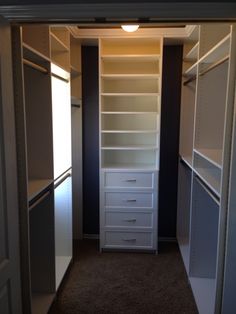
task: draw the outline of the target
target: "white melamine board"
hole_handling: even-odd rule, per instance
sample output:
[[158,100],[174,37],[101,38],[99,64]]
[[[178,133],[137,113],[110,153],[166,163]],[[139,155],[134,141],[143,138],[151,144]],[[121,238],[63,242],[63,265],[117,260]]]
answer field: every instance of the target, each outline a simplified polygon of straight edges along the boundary
[[193,293],[198,310],[199,314],[210,314],[214,313],[215,296],[216,284],[215,279],[206,278],[190,277],[189,279]]
[[28,201],[30,201],[36,196],[47,188],[53,181],[52,179],[42,179],[40,180],[29,180],[28,185]]
[[151,114],[146,115],[142,116],[140,114],[129,116],[131,115],[126,115],[120,114],[115,115],[111,114],[112,115],[103,115],[101,121],[102,119],[101,124],[102,130],[150,130],[159,129],[159,116]]
[[219,211],[219,205],[216,203],[214,195],[213,198],[204,186],[194,176],[193,183],[192,205],[191,226],[190,249],[190,277],[215,278],[216,274],[217,249],[218,237]]
[[72,257],[70,256],[56,256],[56,288],[57,290],[65,274],[70,263],[72,259]]
[[195,148],[199,150],[202,149],[212,149],[221,150],[223,146],[223,143],[225,120],[226,96],[227,86],[228,62],[226,62],[213,69],[203,76],[199,77],[198,88],[198,92],[196,114],[195,144]]
[[192,170],[184,163],[180,161],[179,163],[178,176],[178,199],[177,222],[177,236],[178,242],[187,273],[189,269],[189,263],[190,241],[190,218],[191,196]]
[[150,134],[154,133],[154,134],[158,133],[158,130],[156,129],[152,129],[154,130],[102,130],[101,132],[105,134],[116,133],[119,134],[117,133],[123,134],[127,133],[128,134]]
[[62,26],[57,26],[53,27],[50,27],[50,29],[51,35],[52,35],[66,47],[69,49],[70,45],[70,33],[68,29],[66,27]]
[[195,43],[194,45],[186,55],[185,54],[184,60],[187,61],[196,62],[198,58],[198,52],[199,46],[199,42]]
[[214,63],[228,56],[229,55],[230,41],[230,35],[228,35],[220,42],[202,57],[199,61],[200,64],[207,64]]
[[122,111],[135,112],[133,111],[148,112],[159,112],[160,108],[159,97],[155,96],[147,96],[149,95],[141,96],[134,95],[132,96],[126,96],[118,95],[116,96],[102,97],[102,111],[116,111],[114,112]]
[[75,39],[71,34],[70,41],[70,57],[71,67],[75,69],[77,72],[81,72],[81,44],[79,39]]
[[105,189],[113,188],[128,189],[138,189],[142,188],[147,189],[152,189],[150,190],[157,188],[156,176],[157,176],[156,172],[123,172],[105,171],[102,173],[102,177],[104,181],[103,184]]
[[[53,123],[53,145],[54,167],[54,179],[58,178],[62,174],[71,167],[72,160],[71,153],[71,110],[70,87],[70,83],[64,81],[59,78],[52,76],[52,101]],[[61,70],[64,74],[68,73],[62,70]]]
[[187,68],[183,74],[185,77],[194,76],[197,74],[197,67],[198,63],[197,62],[188,67]]
[[158,169],[155,165],[151,164],[137,163],[107,163],[104,165],[102,165],[102,169],[110,170],[115,171],[113,170],[121,171],[119,170],[125,171],[136,170],[140,171],[144,171],[151,170],[149,171],[158,170]]
[[55,256],[56,254],[55,263],[56,287],[57,289],[64,275],[67,268],[72,257],[72,181],[71,177],[67,177],[60,185],[56,187],[54,192],[55,212]]
[[123,150],[125,151],[103,151],[102,156],[102,166],[106,168],[110,165],[112,165],[116,167],[120,166],[121,168],[126,167],[127,163],[129,165],[133,165],[134,168],[138,168],[139,166],[143,167],[147,167],[145,166],[156,168],[157,161],[156,152],[154,151],[129,151]]
[[153,228],[153,213],[149,212],[148,213],[134,212],[130,213],[126,211],[121,212],[109,211],[111,212],[106,211],[104,217],[105,215],[105,220],[104,225],[106,228],[113,227],[119,229],[117,228],[122,228],[126,227],[134,229],[140,228],[151,229]]
[[111,92],[107,93],[101,92],[101,96],[111,97],[116,96],[121,97],[128,96],[126,97],[135,96],[139,97],[142,96],[149,96],[147,97],[152,96],[159,97],[160,95],[160,93],[156,92]]
[[135,74],[144,74],[148,75],[153,74],[153,75],[159,73],[159,60],[150,60],[131,58],[126,58],[121,59],[121,58],[117,59],[117,58],[113,59],[109,58],[109,60],[105,59],[106,60],[103,59],[101,64],[102,68],[101,70],[103,75],[106,74],[130,74],[128,75]]
[[51,96],[50,79],[50,75],[42,73],[25,65],[24,67],[25,107],[26,118],[27,148],[28,174],[29,179],[48,179],[53,178],[53,173],[52,128],[51,129],[52,121]]
[[108,133],[104,133],[102,136],[102,144],[101,142],[102,147],[109,146],[129,146],[127,147],[136,146],[144,146],[142,147],[149,146],[159,146],[159,137],[155,134],[125,134],[113,133],[115,134]]
[[218,149],[194,149],[194,152],[204,158],[215,166],[219,168],[220,170],[222,167],[222,150]]
[[181,112],[180,135],[180,155],[184,158],[190,159],[189,160],[191,165],[192,163],[193,146],[194,130],[194,122],[195,104],[196,82],[197,81],[194,81],[185,86],[182,86],[181,108]]
[[143,145],[133,145],[121,146],[115,145],[117,146],[102,146],[101,149],[104,150],[157,150],[158,148],[157,146]]
[[51,34],[51,46],[53,53],[69,52],[67,51],[69,51],[69,47],[64,44],[63,41],[60,40],[57,36],[52,33]]
[[230,24],[217,24],[210,23],[206,24],[202,24],[200,27],[200,51],[199,49],[200,54],[200,58],[203,56],[209,51],[218,43],[227,36],[230,32]]
[[160,41],[156,39],[157,40],[150,38],[132,38],[132,40],[129,39],[131,38],[116,38],[114,39],[102,39],[101,55],[133,55],[160,54]]
[[122,78],[109,79],[105,78],[102,81],[101,89],[103,93],[159,93],[159,79],[153,78],[134,78],[126,77],[125,80],[122,76]]
[[101,59],[102,61],[111,62],[148,62],[159,61],[161,58],[159,54],[118,54],[110,54],[112,55],[107,54],[105,55],[101,55]]
[[[46,63],[50,62],[50,57],[48,57],[44,55],[40,52],[33,48],[27,44],[24,43],[22,44],[23,48],[23,57],[28,60],[42,66],[45,65],[42,63]],[[44,62],[42,61],[45,60]],[[46,67],[47,69],[47,64]]]
[[48,58],[50,58],[50,47],[49,42],[50,44],[49,37],[49,26],[47,25],[25,25],[23,26],[22,27],[22,38],[23,42],[32,48]]
[[194,164],[193,168],[194,170],[203,180],[218,196],[220,195],[221,175],[221,170],[212,163],[198,154],[194,153]]

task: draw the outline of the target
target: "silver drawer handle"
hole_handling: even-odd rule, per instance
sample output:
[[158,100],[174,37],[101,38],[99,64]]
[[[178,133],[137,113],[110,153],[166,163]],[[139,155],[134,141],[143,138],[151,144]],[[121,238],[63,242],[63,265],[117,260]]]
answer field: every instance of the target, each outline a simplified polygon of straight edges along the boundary
[[126,199],[128,200],[124,200],[122,201],[131,202],[136,202],[138,200],[134,199]]
[[136,222],[136,219],[134,218],[132,219],[125,219],[122,221],[129,222]]
[[136,240],[136,238],[132,238],[130,239],[122,239],[123,241],[130,242],[135,242]]
[[125,182],[136,182],[138,180],[134,179],[129,179],[125,180]]

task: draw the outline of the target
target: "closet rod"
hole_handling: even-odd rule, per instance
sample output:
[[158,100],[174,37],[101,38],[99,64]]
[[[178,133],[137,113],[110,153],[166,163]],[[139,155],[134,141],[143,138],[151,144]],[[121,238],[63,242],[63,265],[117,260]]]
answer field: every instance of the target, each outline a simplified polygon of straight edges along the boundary
[[182,84],[185,86],[191,82],[196,80],[196,75],[191,77]]
[[216,67],[227,61],[229,59],[229,55],[216,62],[201,72],[200,71],[199,76],[203,76],[204,75]]
[[45,68],[37,64],[32,62],[27,59],[23,58],[23,63],[28,66],[37,70],[45,74],[49,73],[47,72],[49,71]]
[[72,104],[71,106],[73,107],[80,108],[80,105],[78,104]]
[[61,76],[56,74],[52,72],[51,75],[54,76],[54,77],[59,79],[67,83],[69,83],[69,79],[66,79]]

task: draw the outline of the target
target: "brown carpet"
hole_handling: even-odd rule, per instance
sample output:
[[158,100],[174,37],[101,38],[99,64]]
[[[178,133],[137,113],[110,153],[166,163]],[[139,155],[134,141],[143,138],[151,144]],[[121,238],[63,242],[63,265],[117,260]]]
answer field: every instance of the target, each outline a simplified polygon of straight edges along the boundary
[[159,255],[139,253],[100,253],[98,250],[98,242],[93,240],[84,240],[75,247],[76,255],[72,266],[49,313],[52,314],[81,314],[85,313],[108,314],[170,314],[196,314],[197,311],[178,248],[177,244],[173,243],[161,243],[159,246]]

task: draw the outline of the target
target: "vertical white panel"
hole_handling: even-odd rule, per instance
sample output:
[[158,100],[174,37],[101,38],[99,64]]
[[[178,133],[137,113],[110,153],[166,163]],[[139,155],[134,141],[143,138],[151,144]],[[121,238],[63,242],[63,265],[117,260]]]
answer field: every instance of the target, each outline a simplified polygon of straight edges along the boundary
[[54,178],[57,178],[67,170],[71,167],[71,116],[70,93],[70,83],[64,80],[57,77],[52,76],[52,98],[53,120],[53,144],[54,166]]
[[60,182],[61,182],[55,189],[55,195],[54,193],[55,201],[55,238],[56,260],[56,289],[59,285],[72,258],[72,179],[69,173],[69,176],[65,175]]

